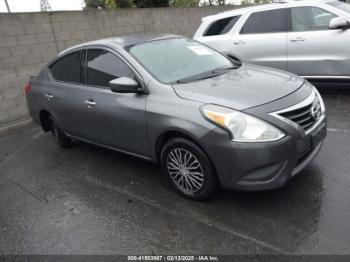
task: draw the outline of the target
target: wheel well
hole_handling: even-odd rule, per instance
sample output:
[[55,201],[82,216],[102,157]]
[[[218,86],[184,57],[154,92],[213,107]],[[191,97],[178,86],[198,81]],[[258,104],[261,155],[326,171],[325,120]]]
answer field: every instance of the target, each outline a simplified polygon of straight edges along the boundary
[[51,114],[46,110],[42,110],[41,112],[40,110],[40,122],[43,130],[46,132],[51,130],[52,124]]
[[156,146],[155,151],[156,149],[156,157],[158,164],[160,160],[160,154],[163,147],[166,142],[173,138],[183,138],[188,140],[192,142],[202,149],[203,152],[208,156],[205,151],[199,143],[193,138],[189,135],[179,131],[168,131],[159,136],[158,140],[157,138]]

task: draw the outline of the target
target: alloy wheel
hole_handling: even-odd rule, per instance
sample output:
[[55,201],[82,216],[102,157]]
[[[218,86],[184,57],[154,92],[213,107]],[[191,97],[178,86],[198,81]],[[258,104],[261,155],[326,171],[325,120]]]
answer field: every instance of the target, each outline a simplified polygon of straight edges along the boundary
[[168,172],[171,178],[176,185],[183,190],[192,193],[196,192],[202,188],[204,181],[204,173],[201,164],[196,157],[189,151],[185,149],[181,148],[175,148],[168,154],[167,161],[167,166]]

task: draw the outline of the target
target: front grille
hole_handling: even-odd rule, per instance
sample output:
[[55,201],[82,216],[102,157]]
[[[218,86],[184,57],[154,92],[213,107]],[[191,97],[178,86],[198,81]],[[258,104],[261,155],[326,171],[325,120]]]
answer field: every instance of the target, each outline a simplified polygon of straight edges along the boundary
[[302,127],[304,131],[307,131],[313,127],[315,123],[319,120],[322,114],[321,104],[319,100],[317,95],[316,94],[314,99],[311,103],[307,105],[290,111],[286,111],[279,113],[279,115],[297,124]]

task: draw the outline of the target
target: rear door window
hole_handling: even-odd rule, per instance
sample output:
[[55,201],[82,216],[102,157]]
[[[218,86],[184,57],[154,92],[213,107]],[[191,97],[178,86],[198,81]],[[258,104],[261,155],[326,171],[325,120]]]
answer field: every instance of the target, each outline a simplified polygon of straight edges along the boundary
[[64,57],[60,60],[59,80],[66,82],[76,83],[80,83],[81,81],[81,52],[79,51],[80,52],[75,52]]
[[79,51],[67,55],[57,61],[49,67],[49,68],[54,79],[65,82],[74,83],[81,83],[81,51]]
[[56,62],[49,67],[49,69],[54,79],[59,80],[59,67],[60,65],[58,60],[57,62]]
[[222,35],[227,33],[231,30],[238,20],[239,20],[240,16],[235,16],[233,17],[229,17],[217,20],[210,25],[203,35],[203,36],[207,36]]
[[287,13],[286,9],[279,9],[273,10],[252,13],[249,17],[241,30],[240,34],[254,34],[273,33],[286,32],[287,28]]

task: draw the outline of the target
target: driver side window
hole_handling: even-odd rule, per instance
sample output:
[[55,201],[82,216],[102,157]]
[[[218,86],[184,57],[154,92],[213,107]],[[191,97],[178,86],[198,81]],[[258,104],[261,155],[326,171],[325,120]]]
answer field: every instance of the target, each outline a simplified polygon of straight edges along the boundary
[[310,31],[328,30],[328,27],[331,19],[337,17],[337,16],[332,13],[320,8],[316,7],[296,7],[291,9],[291,19],[292,28],[291,28],[293,32]]
[[87,78],[86,80],[88,85],[94,86],[105,87],[109,88],[109,82],[114,79],[122,77],[127,77],[134,78],[134,74],[128,66],[119,58],[115,55],[105,50],[99,49],[87,49],[87,57],[86,70]]

